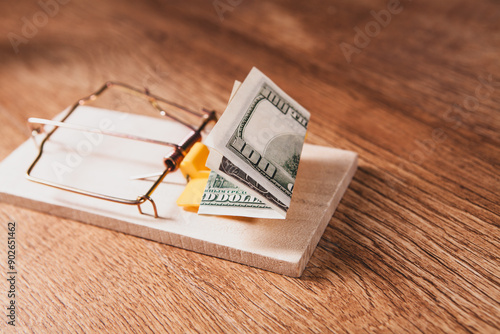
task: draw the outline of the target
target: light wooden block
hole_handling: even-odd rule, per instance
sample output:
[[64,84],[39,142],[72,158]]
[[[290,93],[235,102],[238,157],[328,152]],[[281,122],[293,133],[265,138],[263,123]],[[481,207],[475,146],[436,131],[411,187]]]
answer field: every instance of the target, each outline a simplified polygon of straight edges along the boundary
[[[26,170],[38,151],[31,140],[24,143],[0,164],[0,201],[9,203],[118,231],[278,273],[297,277],[301,275],[357,168],[357,155],[349,151],[306,144],[304,146],[291,204],[286,220],[207,216],[198,215],[178,207],[175,202],[186,184],[179,170],[170,176],[158,188],[152,196],[157,204],[160,217],[156,219],[149,215],[140,215],[136,207],[113,203],[59,190],[29,181],[25,177]],[[64,175],[65,180],[87,188],[90,181],[98,183],[95,190],[104,190],[109,180],[97,172],[116,159],[125,159],[123,166],[115,171],[118,176],[124,178],[161,168],[161,156],[166,152],[164,147],[147,148],[148,156],[160,157],[154,163],[139,155],[145,151],[143,145],[121,139],[107,137],[70,172]],[[145,130],[149,137],[166,133],[165,128],[178,127],[175,123],[133,115],[101,110],[97,113],[90,109],[71,119],[77,123],[97,124],[104,118],[110,120],[115,130],[137,133]],[[147,181],[131,181],[126,184],[113,184],[114,195],[126,193],[128,197],[134,198],[148,188]],[[58,130],[62,146],[77,145],[86,139],[79,133]],[[53,164],[42,162],[36,172],[40,174],[53,175]],[[49,158],[64,161],[67,152],[60,156],[55,147],[48,147]],[[183,128],[175,135],[183,134]],[[170,134],[176,131],[166,131]]]

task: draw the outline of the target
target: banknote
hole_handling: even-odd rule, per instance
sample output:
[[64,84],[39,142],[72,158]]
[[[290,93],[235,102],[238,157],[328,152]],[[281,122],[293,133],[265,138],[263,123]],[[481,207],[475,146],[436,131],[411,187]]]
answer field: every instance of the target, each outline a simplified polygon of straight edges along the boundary
[[310,116],[309,112],[292,99],[260,71],[254,67],[230,101],[226,110],[207,138],[206,143],[210,150],[207,165],[211,170],[248,194],[254,196],[279,213],[281,218],[285,217],[290,203],[305,135]]
[[249,194],[213,171],[211,171],[200,205],[198,213],[201,214],[250,217],[261,218],[282,218],[277,212],[254,196]]

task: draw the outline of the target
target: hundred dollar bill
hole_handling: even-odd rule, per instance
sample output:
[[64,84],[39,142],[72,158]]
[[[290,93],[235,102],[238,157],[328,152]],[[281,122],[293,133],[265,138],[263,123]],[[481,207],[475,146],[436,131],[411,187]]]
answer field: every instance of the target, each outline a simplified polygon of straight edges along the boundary
[[256,197],[277,212],[280,218],[285,218],[290,203],[305,135],[310,116],[309,112],[302,107],[257,69],[253,68],[230,101],[223,115],[207,138],[206,143],[210,150],[207,167],[245,192]]
[[203,214],[250,217],[261,218],[282,218],[279,214],[256,197],[246,192],[216,173],[211,171],[200,205],[198,213]]

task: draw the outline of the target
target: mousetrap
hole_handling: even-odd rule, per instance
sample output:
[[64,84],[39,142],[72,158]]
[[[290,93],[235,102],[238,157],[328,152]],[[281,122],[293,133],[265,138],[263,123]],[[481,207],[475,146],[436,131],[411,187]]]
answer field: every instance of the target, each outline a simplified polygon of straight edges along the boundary
[[[297,277],[301,275],[357,168],[357,155],[353,152],[332,148],[304,144],[291,205],[286,220],[256,218],[205,216],[178,206],[176,202],[187,186],[186,171],[177,170],[184,158],[196,143],[202,142],[211,124],[216,121],[215,112],[206,110],[196,112],[143,90],[136,89],[127,85],[109,82],[95,93],[79,101],[52,120],[33,118],[29,120],[35,141],[27,140],[0,164],[0,201],[9,203],[94,225],[286,275]],[[91,105],[112,90],[124,91],[126,98],[111,97],[106,107]]]

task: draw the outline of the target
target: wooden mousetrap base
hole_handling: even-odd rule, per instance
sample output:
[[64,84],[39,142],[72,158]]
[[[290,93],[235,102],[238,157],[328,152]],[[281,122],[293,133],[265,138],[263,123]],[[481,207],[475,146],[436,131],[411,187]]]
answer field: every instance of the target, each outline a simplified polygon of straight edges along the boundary
[[[0,164],[0,201],[99,226],[186,249],[286,275],[297,277],[301,275],[357,168],[357,156],[355,152],[305,144],[303,150],[291,204],[286,220],[211,216],[199,215],[178,207],[175,202],[186,184],[179,171],[161,184],[152,196],[158,207],[159,218],[139,214],[137,207],[113,203],[76,194],[28,181],[25,177],[26,170],[36,156],[37,148],[30,139],[18,148]],[[135,115],[124,117],[122,113],[105,110],[95,114],[92,109],[85,114],[85,119],[94,118],[102,120],[105,115],[117,129],[129,131],[138,124],[152,132],[151,128],[157,127],[159,132],[163,131],[162,124],[168,122]],[[114,149],[118,144],[107,138],[103,143],[94,138],[96,146],[105,151],[113,148],[113,155],[129,154],[131,148],[129,142],[123,152]],[[98,157],[83,157],[87,161],[85,167],[96,164],[101,168],[106,161],[92,161],[102,158],[104,154],[92,154]],[[39,172],[53,173],[54,164],[41,164]],[[61,134],[63,141],[70,142],[75,139],[75,132],[66,132]],[[104,183],[109,180],[100,180],[100,173],[93,171],[93,182]],[[134,164],[128,172],[126,163],[121,172],[137,175]],[[74,178],[85,186],[90,180]],[[147,202],[143,205],[146,210],[151,209]]]

